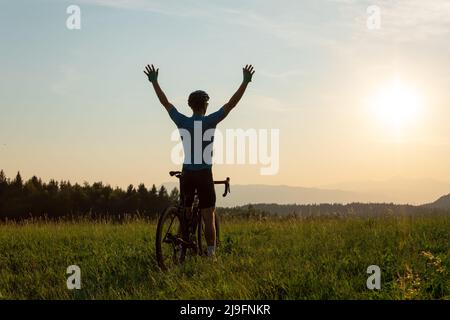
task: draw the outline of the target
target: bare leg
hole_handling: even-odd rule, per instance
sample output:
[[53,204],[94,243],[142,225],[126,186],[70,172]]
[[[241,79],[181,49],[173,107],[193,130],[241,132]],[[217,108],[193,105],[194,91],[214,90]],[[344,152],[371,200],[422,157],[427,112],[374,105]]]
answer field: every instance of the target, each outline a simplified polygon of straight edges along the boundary
[[208,247],[214,247],[215,249],[216,239],[215,217],[215,207],[209,207],[211,208],[207,208],[201,209],[201,213],[203,218],[205,222],[205,234],[206,240]]

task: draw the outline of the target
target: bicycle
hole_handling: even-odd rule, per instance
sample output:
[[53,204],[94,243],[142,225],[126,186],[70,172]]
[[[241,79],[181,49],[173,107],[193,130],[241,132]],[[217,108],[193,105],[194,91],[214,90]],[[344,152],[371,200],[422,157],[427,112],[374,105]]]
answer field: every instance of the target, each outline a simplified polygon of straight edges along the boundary
[[[168,271],[171,267],[182,264],[185,260],[188,253],[193,256],[198,255],[202,256],[206,255],[207,249],[205,235],[205,225],[201,215],[198,206],[199,199],[197,193],[195,193],[191,219],[188,219],[183,203],[184,195],[180,192],[178,204],[167,207],[158,220],[156,238],[156,256],[159,267],[164,271]],[[230,179],[228,176],[226,180],[218,181],[214,181],[214,184],[225,184],[224,198],[230,191]],[[217,245],[219,242],[219,220],[216,213],[215,219]],[[169,171],[170,176],[182,179],[182,172],[178,171]],[[167,231],[165,225],[168,224]]]

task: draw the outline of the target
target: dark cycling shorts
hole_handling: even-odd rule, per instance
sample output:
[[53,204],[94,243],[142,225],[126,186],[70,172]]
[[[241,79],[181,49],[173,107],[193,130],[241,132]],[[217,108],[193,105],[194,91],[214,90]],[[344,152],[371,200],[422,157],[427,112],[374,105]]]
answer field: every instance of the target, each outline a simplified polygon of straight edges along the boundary
[[181,178],[180,185],[180,192],[184,199],[184,204],[186,208],[192,206],[194,198],[195,190],[197,190],[199,201],[199,208],[202,209],[204,208],[215,207],[216,197],[214,186],[214,184],[211,167],[207,169],[197,170],[183,170],[183,174]]

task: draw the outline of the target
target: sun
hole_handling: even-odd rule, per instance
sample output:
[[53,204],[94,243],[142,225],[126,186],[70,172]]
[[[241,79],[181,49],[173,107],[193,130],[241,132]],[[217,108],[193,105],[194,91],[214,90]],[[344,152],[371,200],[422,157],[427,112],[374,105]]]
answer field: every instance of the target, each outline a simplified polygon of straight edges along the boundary
[[371,107],[374,114],[383,126],[396,130],[398,132],[417,121],[419,120],[422,107],[422,98],[419,91],[405,84],[397,77],[395,80],[380,89],[377,93],[371,100]]

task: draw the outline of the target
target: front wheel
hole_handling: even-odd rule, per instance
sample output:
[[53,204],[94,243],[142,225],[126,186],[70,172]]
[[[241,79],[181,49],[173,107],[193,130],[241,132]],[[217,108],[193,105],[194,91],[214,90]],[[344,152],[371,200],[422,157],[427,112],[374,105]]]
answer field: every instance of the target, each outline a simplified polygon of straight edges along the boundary
[[163,270],[166,271],[172,267],[179,264],[184,260],[186,253],[186,249],[182,244],[182,224],[179,210],[177,207],[171,206],[166,209],[160,217],[158,221],[156,237],[156,256],[159,267]]
[[[205,225],[204,220],[200,212],[198,215],[198,219],[199,223],[198,224],[197,235],[198,247],[199,255],[206,256],[207,254],[207,245],[205,235]],[[219,246],[220,242],[220,228],[219,217],[216,212],[215,214],[215,218],[216,240],[216,246]]]

